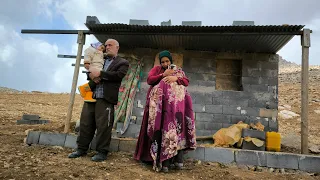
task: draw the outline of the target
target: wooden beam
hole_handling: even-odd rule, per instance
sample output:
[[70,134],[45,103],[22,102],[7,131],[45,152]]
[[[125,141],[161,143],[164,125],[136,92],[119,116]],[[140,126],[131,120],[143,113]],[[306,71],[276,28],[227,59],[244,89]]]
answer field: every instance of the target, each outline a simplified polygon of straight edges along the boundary
[[308,136],[309,132],[308,123],[308,100],[309,80],[309,57],[310,37],[310,29],[304,29],[303,31],[303,35],[301,36],[302,56],[302,61],[301,80],[302,78],[301,85],[301,154],[308,154]]
[[[71,58],[76,59],[77,56],[75,55],[68,55],[58,54],[57,57],[60,58]],[[84,56],[81,56],[81,59],[84,59]]]
[[73,107],[75,98],[76,88],[79,74],[81,58],[82,54],[83,46],[85,43],[85,34],[81,31],[78,32],[78,37],[77,41],[78,45],[78,49],[76,61],[73,78],[69,103],[67,115],[65,122],[65,126],[64,131],[66,133],[68,133],[70,128],[70,123],[72,116]]

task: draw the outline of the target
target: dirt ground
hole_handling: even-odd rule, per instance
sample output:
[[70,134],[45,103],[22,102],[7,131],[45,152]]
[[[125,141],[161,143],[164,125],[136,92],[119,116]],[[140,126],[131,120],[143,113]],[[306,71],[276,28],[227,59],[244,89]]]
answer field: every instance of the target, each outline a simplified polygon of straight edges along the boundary
[[[239,166],[231,165],[227,167],[216,163],[211,163],[188,161],[184,170],[178,171],[173,171],[167,174],[154,172],[151,167],[140,164],[132,159],[132,154],[124,153],[113,153],[109,156],[108,160],[102,163],[95,163],[90,161],[90,156],[71,160],[66,157],[70,153],[71,149],[56,147],[37,146],[39,145],[27,146],[22,142],[25,137],[25,131],[31,129],[42,129],[62,131],[67,110],[69,98],[69,94],[31,93],[20,93],[0,92],[0,172],[0,179],[91,179],[200,179],[213,179],[217,178],[232,179],[320,179],[320,177],[313,174],[286,170],[284,174],[279,170],[269,173],[270,169],[264,168],[258,171],[253,171],[253,167]],[[320,110],[320,73],[314,70],[311,76],[309,95],[310,103],[309,115],[310,123],[310,143],[320,146],[320,139],[319,134],[320,126],[319,115],[314,110]],[[299,72],[289,76],[286,74],[280,75],[279,92],[279,106],[290,105],[293,112],[300,114],[300,93]],[[279,119],[280,125],[280,133],[284,136],[292,134],[300,135],[300,125],[299,118],[293,118],[291,119]],[[20,119],[23,113],[34,114],[39,114],[42,119],[47,119],[51,121],[48,125],[16,125],[16,120]],[[82,99],[77,94],[72,119],[73,123],[79,118],[82,105]],[[286,147],[286,150],[295,152],[298,150],[292,147]],[[297,78],[287,78],[299,76]]]

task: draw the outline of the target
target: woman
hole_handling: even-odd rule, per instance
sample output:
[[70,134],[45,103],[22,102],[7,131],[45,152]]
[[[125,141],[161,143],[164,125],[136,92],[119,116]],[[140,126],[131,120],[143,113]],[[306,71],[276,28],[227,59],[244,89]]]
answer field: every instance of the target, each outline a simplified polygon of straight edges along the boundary
[[168,169],[172,162],[173,162],[177,169],[181,169],[183,165],[183,152],[187,150],[191,150],[196,148],[195,128],[193,111],[192,108],[192,101],[190,96],[186,89],[189,83],[188,79],[180,68],[174,69],[170,68],[172,63],[172,57],[169,51],[163,51],[159,53],[160,65],[152,68],[148,75],[147,82],[150,86],[147,95],[147,99],[142,123],[134,157],[136,160],[140,160],[146,162],[153,162],[153,166],[154,170],[168,172]]

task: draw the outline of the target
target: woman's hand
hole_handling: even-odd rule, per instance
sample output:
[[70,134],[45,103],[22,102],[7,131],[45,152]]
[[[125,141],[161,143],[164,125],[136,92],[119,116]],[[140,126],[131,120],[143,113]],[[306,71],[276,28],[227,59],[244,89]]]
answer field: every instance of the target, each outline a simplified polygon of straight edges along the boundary
[[166,69],[164,73],[163,74],[164,77],[166,77],[174,73],[174,70],[172,69]]
[[168,76],[164,78],[163,77],[163,81],[167,83],[169,83],[176,82],[178,79],[178,77],[174,76]]

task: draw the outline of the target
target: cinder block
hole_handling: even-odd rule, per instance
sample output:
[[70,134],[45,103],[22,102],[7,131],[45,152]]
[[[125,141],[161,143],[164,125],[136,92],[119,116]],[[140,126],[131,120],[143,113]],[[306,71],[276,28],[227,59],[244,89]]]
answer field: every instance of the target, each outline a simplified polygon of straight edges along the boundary
[[129,124],[129,125],[125,132],[123,133],[125,134],[118,133],[118,137],[125,137],[138,138],[138,137],[140,130],[141,126],[136,124]]
[[140,108],[134,107],[132,113],[133,116],[143,116],[144,112],[144,108]]
[[263,76],[268,77],[275,78],[273,77],[278,77],[278,70],[273,70],[263,69],[261,70],[263,74]]
[[300,170],[314,173],[320,173],[320,156],[303,155],[300,155],[299,162],[299,168]]
[[60,146],[64,146],[66,138],[66,134],[58,133],[50,133],[42,132],[40,133],[39,144],[43,145]]
[[222,105],[205,105],[205,110],[207,113],[222,114],[223,110],[222,109]]
[[263,146],[259,147],[255,146],[252,142],[243,141],[242,148],[243,149],[250,150],[265,151],[265,143]]
[[137,140],[131,139],[133,140],[126,140],[120,139],[119,146],[119,151],[121,151],[133,153],[135,151]]
[[94,136],[89,146],[89,149],[94,150],[96,150],[96,143],[97,145],[96,140],[96,136]]
[[193,104],[193,108],[194,112],[198,113],[201,112],[206,112],[206,106],[203,104]]
[[26,142],[26,144],[30,145],[33,144],[38,144],[39,142],[39,140],[41,132],[39,131],[29,131],[27,135]]
[[253,96],[249,93],[242,91],[222,91],[223,93],[223,98],[226,99],[230,99],[236,101],[242,100],[246,100],[252,97]]
[[275,120],[269,119],[268,124],[269,131],[279,132],[278,131],[279,127],[278,122],[278,120]]
[[203,113],[196,113],[196,117],[195,115],[196,119],[196,121],[197,121],[212,122],[213,118],[213,114]]
[[222,128],[222,123],[206,123],[205,126],[205,130],[218,130]]
[[223,148],[206,148],[205,151],[205,161],[217,162],[221,163],[228,164],[235,162],[234,151],[233,149]]
[[222,128],[228,128],[234,124],[223,123],[222,126]]
[[218,114],[214,114],[213,117],[213,122],[216,123],[230,123],[231,121],[231,115]]
[[142,123],[143,117],[141,116],[137,116],[136,124],[139,125],[143,124]]
[[266,70],[278,70],[279,64],[278,66],[278,62],[273,62],[263,61],[259,61],[261,67]]
[[267,157],[265,153],[265,152],[258,151],[240,150],[239,151],[235,151],[235,160],[237,164],[249,165],[258,166],[267,166]]
[[299,169],[299,157],[298,155],[283,153],[273,153],[269,152],[268,154],[267,152],[267,166],[269,167],[276,168],[295,169]]
[[190,158],[202,161],[205,161],[205,148],[203,147],[197,147],[196,150],[190,151],[188,151],[188,153],[184,155],[184,158]]
[[266,101],[261,101],[253,99],[249,99],[248,102],[248,107],[262,108],[266,108],[267,106]]
[[257,85],[250,85],[244,84],[243,86],[243,90],[246,92],[268,92],[269,88],[268,89],[268,85],[263,84]]
[[119,146],[120,140],[116,138],[112,138],[110,144],[109,150],[112,152],[118,152],[119,150]]
[[198,130],[197,128],[196,132],[196,136],[211,136],[212,135],[212,131],[210,130]]
[[27,124],[31,125],[38,124],[46,124],[50,122],[49,120],[17,120],[17,123],[18,125],[23,124]]
[[272,85],[270,86],[274,85],[278,85],[278,77],[268,77],[268,85]]
[[65,142],[64,147],[75,149],[77,148],[77,141],[76,143],[77,139],[77,136],[75,135],[68,134],[66,137],[66,138]]
[[212,104],[212,94],[210,93],[196,92],[194,92],[190,95],[194,96],[194,97],[195,102],[192,103],[199,104]]
[[22,116],[22,120],[39,120],[40,118],[40,116],[38,115],[25,114]]
[[260,108],[259,116],[261,117],[272,118],[276,118],[278,113],[279,112],[275,109],[270,109]]
[[213,91],[212,93],[212,97],[216,98],[220,98],[223,97],[223,91]]
[[242,115],[239,116],[235,115],[231,115],[231,119],[230,123],[232,124],[236,124],[241,121],[248,124],[250,123],[250,118],[247,116],[240,116]]
[[233,106],[223,105],[223,114],[232,115],[240,115],[241,109],[241,107],[239,106]]
[[216,83],[215,81],[198,81],[198,85],[200,86],[211,87],[215,87]]
[[195,128],[198,130],[204,130],[205,128],[205,124],[209,123],[207,122],[199,121],[195,121]]
[[240,113],[241,115],[252,116],[259,116],[259,108],[251,107],[247,107],[245,108],[241,108]]
[[257,138],[264,141],[266,139],[266,135],[265,131],[254,130],[250,129],[243,129],[242,132],[242,137],[248,137]]

